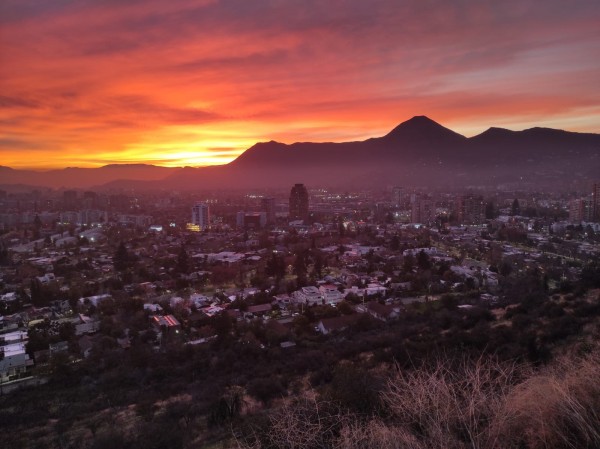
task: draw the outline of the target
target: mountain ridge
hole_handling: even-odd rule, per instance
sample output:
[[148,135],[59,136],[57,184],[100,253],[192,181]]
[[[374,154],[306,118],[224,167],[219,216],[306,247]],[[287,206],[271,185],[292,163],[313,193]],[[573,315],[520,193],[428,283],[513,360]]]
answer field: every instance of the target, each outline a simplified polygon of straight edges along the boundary
[[415,116],[398,125],[385,135],[360,141],[338,142],[297,142],[288,144],[275,141],[257,142],[228,164],[205,167],[164,167],[148,164],[110,164],[97,168],[75,168],[38,172],[1,167],[2,184],[23,184],[57,188],[158,188],[175,189],[277,187],[289,184],[289,179],[299,179],[311,184],[368,186],[384,183],[426,185],[432,186],[470,182],[498,183],[519,180],[574,175],[586,180],[600,170],[600,134],[571,132],[558,129],[537,127],[519,131],[493,127],[475,136],[466,137],[443,126],[426,116]]

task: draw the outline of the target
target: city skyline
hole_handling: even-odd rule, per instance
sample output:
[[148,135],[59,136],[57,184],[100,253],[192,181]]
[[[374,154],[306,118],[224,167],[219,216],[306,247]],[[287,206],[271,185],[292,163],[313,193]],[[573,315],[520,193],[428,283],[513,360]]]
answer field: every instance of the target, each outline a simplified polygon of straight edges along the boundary
[[533,2],[485,3],[468,1],[459,6],[443,3],[343,2],[339,5],[229,2],[154,1],[142,3],[105,3],[5,2],[2,6],[0,69],[0,153],[3,165],[19,168],[91,167],[114,163],[146,163],[168,166],[225,164],[258,141],[277,140],[288,144],[297,141],[348,141],[383,135],[400,121],[422,113],[469,137],[494,126],[516,130],[537,126],[598,133],[600,63],[592,56],[599,43],[596,28],[600,14],[599,5],[585,1],[567,9],[563,2],[545,2],[542,8]]

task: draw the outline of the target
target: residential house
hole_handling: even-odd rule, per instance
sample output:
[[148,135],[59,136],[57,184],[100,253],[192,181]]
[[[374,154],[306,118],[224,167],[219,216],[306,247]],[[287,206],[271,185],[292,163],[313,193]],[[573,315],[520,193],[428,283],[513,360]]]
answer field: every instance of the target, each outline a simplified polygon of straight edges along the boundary
[[271,312],[272,308],[270,302],[265,304],[261,304],[248,306],[247,310],[244,313],[244,317],[247,319],[251,319],[257,317],[261,317],[265,316]]
[[396,305],[389,305],[381,304],[377,301],[371,301],[366,304],[366,311],[373,317],[382,321],[389,321],[398,318],[401,310],[400,306]]
[[344,295],[340,292],[336,286],[331,284],[324,284],[319,287],[319,290],[325,304],[336,304],[340,302],[344,299]]
[[306,286],[308,287],[303,287],[299,290],[293,292],[293,296],[300,302],[308,305],[321,304],[323,303],[323,298],[320,291],[317,287],[313,286]]
[[27,353],[20,353],[9,356],[5,356],[0,362],[0,383],[3,383],[19,379],[20,378],[29,376],[32,367],[34,363]]
[[360,317],[359,313],[352,315],[346,315],[337,317],[329,318],[324,318],[320,320],[317,326],[318,330],[325,335],[336,331],[340,331],[354,324]]

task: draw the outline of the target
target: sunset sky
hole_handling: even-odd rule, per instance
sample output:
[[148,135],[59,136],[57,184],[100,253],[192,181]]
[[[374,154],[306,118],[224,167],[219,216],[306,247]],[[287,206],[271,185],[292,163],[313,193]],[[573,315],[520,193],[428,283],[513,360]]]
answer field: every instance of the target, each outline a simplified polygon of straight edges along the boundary
[[257,141],[348,141],[383,135],[413,115],[425,115],[469,137],[493,126],[521,129],[539,125],[577,131],[600,132],[600,1],[450,0],[318,0],[235,0],[231,1],[153,0],[1,0],[0,5],[0,164],[18,168],[48,168],[142,162],[171,166],[227,163]]

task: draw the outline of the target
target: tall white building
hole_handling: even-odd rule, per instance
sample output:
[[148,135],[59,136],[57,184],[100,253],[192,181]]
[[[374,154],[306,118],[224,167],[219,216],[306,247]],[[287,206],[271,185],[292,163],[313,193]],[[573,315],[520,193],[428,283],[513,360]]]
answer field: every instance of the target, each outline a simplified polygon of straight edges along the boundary
[[200,230],[208,229],[210,226],[210,212],[209,205],[205,203],[196,203],[192,208],[192,224],[199,226]]

